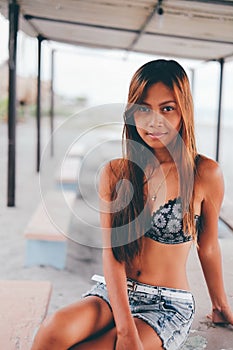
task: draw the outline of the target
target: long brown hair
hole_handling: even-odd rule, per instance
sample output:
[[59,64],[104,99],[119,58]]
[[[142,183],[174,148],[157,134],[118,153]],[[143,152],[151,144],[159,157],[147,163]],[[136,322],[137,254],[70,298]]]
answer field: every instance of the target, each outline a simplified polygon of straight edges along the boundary
[[173,60],[165,60],[161,59],[148,62],[138,69],[132,78],[129,89],[128,101],[124,116],[123,145],[124,156],[120,172],[118,167],[116,178],[121,177],[128,180],[122,182],[117,191],[113,189],[112,196],[112,200],[119,196],[122,203],[128,204],[120,210],[113,211],[111,215],[112,227],[112,247],[115,258],[119,261],[129,263],[131,262],[133,258],[140,254],[142,249],[142,237],[148,222],[148,213],[145,209],[145,204],[146,200],[145,195],[147,192],[145,188],[145,169],[151,161],[152,153],[150,147],[142,140],[137,131],[134,121],[134,117],[135,105],[141,104],[145,97],[150,86],[156,83],[161,82],[173,91],[178,105],[181,112],[181,127],[176,142],[175,149],[172,150],[172,156],[177,167],[179,175],[180,189],[180,195],[182,199],[183,215],[183,223],[184,231],[190,233],[196,240],[196,230],[194,220],[194,209],[193,205],[194,193],[193,181],[195,174],[195,160],[197,155],[194,132],[194,118],[192,97],[188,78],[186,73],[180,64]]

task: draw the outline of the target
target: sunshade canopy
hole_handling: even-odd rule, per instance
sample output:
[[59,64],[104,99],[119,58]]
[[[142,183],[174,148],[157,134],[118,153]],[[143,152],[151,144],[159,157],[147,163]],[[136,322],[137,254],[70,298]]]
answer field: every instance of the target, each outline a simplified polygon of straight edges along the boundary
[[[90,0],[61,0],[57,1],[45,0],[16,0],[20,7],[20,29],[31,36],[40,36],[45,39],[85,46],[98,48],[117,49],[168,56],[206,60],[211,60],[223,58],[233,58],[233,0],[212,1],[194,0]],[[8,17],[8,0],[0,0],[0,12]]]

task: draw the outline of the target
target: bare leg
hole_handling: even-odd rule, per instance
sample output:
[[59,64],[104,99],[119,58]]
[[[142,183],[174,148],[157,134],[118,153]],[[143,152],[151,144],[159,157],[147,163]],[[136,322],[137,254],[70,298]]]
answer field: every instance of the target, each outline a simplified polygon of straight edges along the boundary
[[[89,349],[101,350],[105,349],[110,350],[114,350],[116,342],[117,337],[116,332],[116,328],[114,327],[103,334],[99,336],[94,339],[78,344],[69,350],[91,350]],[[141,341],[142,341],[144,350],[161,350],[163,349],[161,340],[154,330],[146,323],[143,320],[135,318],[135,323],[137,327]]]
[[36,336],[31,350],[66,350],[74,344],[79,343],[102,330],[107,330],[114,326],[112,313],[107,303],[98,297],[90,296],[60,310],[50,317],[45,320],[41,326]]

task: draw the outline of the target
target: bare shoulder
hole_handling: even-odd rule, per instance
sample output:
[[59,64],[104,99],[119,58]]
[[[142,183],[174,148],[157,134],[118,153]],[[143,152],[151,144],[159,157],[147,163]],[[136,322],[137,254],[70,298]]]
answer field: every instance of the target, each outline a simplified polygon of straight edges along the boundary
[[204,194],[210,195],[212,192],[212,194],[218,192],[223,192],[224,188],[223,176],[221,168],[218,163],[214,160],[203,155],[199,155],[198,157],[197,164],[197,176],[199,185],[202,189]]
[[126,164],[126,160],[122,158],[117,158],[110,161],[103,166],[101,170],[101,175],[110,179],[115,179],[113,178],[119,179],[119,177],[121,177],[124,172],[124,169]]
[[199,155],[198,157],[197,166],[197,170],[199,177],[203,179],[204,180],[210,180],[210,177],[214,177],[215,178],[220,176],[221,178],[222,176],[222,172],[220,167],[218,163],[214,160],[203,155]]
[[117,158],[119,159],[114,159],[110,161],[103,166],[100,171],[99,188],[100,193],[102,193],[102,195],[112,193],[112,189],[114,188],[117,181],[123,177],[125,165],[126,160],[122,158]]

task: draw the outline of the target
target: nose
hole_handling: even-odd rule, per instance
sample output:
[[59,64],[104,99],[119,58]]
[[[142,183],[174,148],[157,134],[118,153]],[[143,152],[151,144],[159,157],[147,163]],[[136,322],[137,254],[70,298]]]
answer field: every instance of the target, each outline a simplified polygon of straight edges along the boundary
[[153,114],[152,112],[150,116],[149,126],[154,127],[159,127],[163,126],[163,116],[160,114],[154,111],[153,110]]

